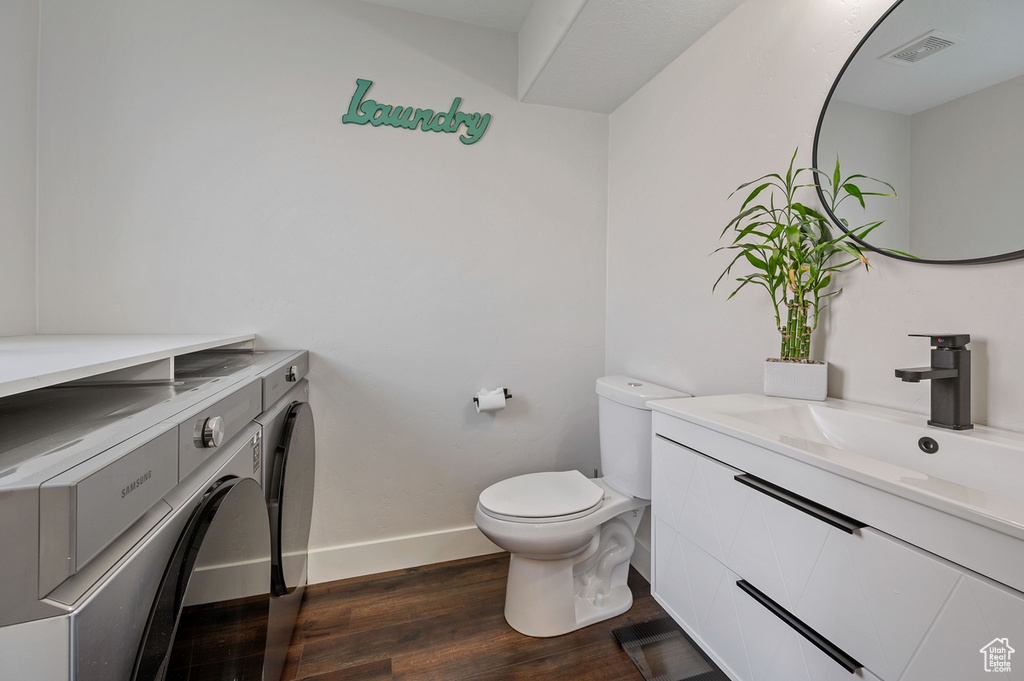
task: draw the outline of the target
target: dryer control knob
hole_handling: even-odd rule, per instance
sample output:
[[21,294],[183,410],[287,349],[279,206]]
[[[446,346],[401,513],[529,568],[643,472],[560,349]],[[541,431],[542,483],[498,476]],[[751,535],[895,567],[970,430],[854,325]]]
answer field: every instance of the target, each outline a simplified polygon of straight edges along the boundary
[[205,448],[211,448],[220,446],[224,439],[224,425],[223,418],[219,416],[215,416],[206,419],[202,424],[200,431],[195,438],[196,445]]
[[298,365],[293,365],[287,370],[286,377],[286,382],[296,382],[298,379]]

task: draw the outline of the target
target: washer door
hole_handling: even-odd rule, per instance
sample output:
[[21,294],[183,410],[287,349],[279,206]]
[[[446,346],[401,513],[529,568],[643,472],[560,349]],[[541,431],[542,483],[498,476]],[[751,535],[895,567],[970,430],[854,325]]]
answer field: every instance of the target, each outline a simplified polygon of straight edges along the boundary
[[188,521],[166,569],[147,623],[132,679],[140,681],[186,678],[190,680],[262,679],[269,612],[270,554],[270,534],[266,519],[264,496],[258,482],[249,478],[224,478],[210,487]]
[[289,409],[281,440],[274,453],[267,499],[271,530],[272,552],[272,592],[276,597],[288,594],[306,583],[306,568],[315,476],[315,434],[312,410],[309,404],[296,402]]

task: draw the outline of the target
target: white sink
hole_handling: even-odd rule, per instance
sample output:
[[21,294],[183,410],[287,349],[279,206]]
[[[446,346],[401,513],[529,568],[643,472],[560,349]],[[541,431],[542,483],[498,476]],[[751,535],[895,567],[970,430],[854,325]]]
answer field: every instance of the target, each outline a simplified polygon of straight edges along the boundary
[[[754,395],[728,395],[650,402],[652,408],[848,477],[913,499],[961,517],[981,517],[1012,527],[1016,536],[1024,534],[1024,434],[982,426],[966,431],[954,431],[926,425],[928,416],[840,400],[810,402]],[[939,447],[934,453],[926,453],[918,443],[926,437]]]

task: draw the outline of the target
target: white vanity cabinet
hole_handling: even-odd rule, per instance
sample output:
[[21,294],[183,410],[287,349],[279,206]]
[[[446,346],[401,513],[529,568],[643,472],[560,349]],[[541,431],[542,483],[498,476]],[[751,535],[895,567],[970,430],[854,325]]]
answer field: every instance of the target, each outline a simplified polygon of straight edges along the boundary
[[[1024,645],[1024,595],[828,508],[825,499],[811,499],[788,492],[787,483],[800,484],[800,468],[786,469],[779,479],[771,479],[769,459],[780,455],[656,412],[654,420],[652,512],[653,516],[653,591],[656,598],[733,678],[743,680],[777,679],[814,681],[859,678],[893,681],[990,679],[982,649],[990,644]],[[1018,665],[998,678],[1024,678],[1024,647]],[[759,476],[752,476],[743,468],[754,461]]]

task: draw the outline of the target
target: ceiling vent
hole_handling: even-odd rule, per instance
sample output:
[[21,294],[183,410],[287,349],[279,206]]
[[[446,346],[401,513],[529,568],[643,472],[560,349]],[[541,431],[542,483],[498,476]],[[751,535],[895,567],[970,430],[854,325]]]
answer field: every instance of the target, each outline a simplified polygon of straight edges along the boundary
[[907,66],[916,64],[937,53],[963,41],[964,40],[934,31],[930,32],[923,35],[881,57],[883,61]]

